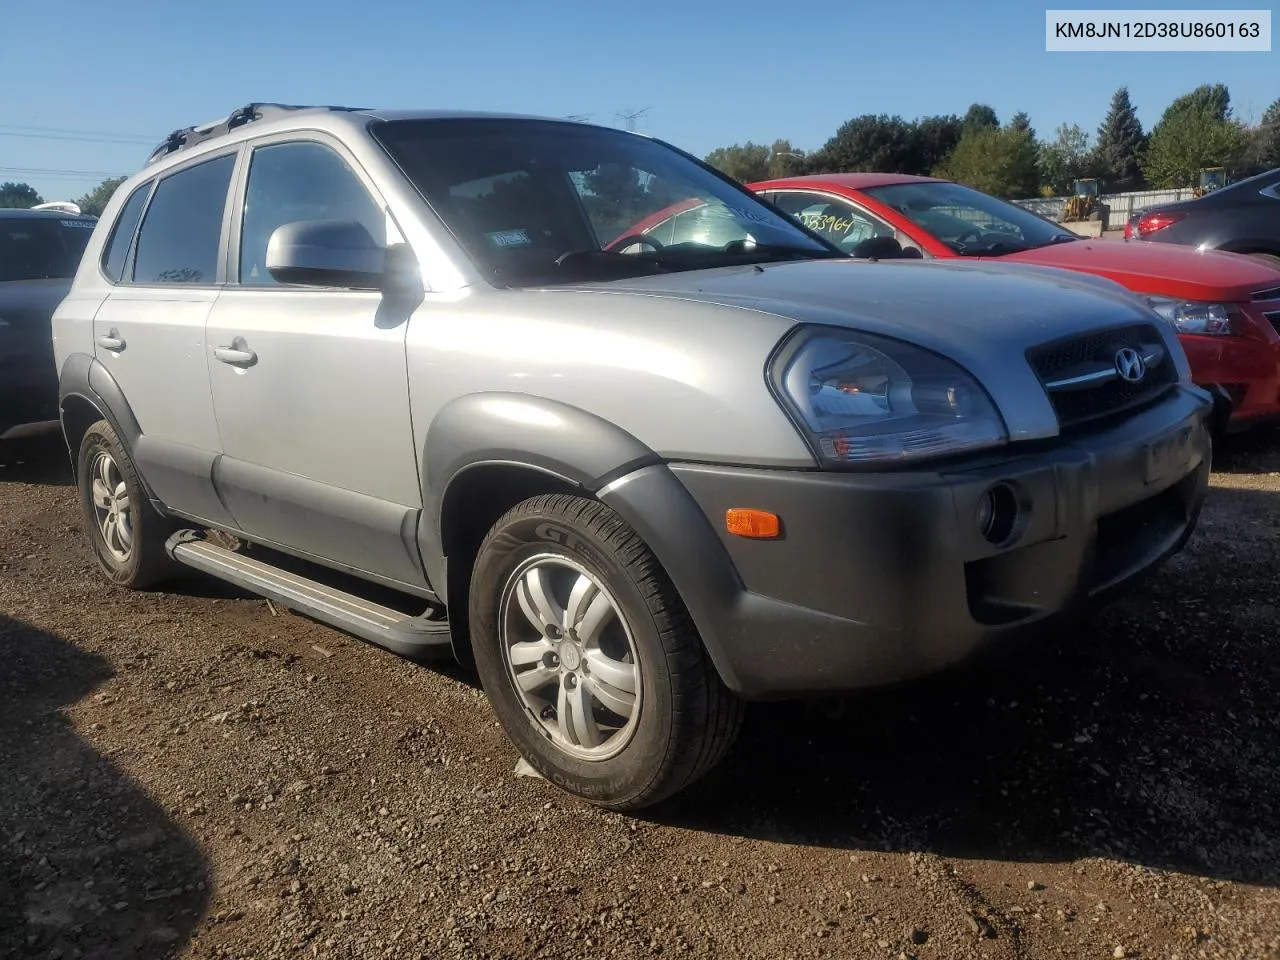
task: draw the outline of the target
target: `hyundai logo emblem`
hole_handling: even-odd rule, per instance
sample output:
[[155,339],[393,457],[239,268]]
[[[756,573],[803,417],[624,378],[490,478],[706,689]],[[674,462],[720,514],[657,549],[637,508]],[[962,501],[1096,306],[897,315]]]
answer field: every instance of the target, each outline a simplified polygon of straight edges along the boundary
[[1146,363],[1138,351],[1129,347],[1123,347],[1115,355],[1115,368],[1120,377],[1126,381],[1133,383],[1141,382],[1146,373]]

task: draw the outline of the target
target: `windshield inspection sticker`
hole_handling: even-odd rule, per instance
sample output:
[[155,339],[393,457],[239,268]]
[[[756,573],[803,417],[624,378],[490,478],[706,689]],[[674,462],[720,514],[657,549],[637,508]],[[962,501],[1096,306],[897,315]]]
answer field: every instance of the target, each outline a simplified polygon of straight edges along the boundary
[[497,247],[506,248],[530,245],[531,241],[525,229],[510,230],[486,233],[486,238]]

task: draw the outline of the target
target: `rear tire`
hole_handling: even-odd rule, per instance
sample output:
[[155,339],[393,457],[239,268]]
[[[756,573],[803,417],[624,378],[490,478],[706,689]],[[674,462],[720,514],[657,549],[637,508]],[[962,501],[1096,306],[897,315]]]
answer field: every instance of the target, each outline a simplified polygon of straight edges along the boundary
[[104,419],[89,426],[82,439],[76,461],[76,480],[86,532],[101,570],[114,583],[133,589],[147,589],[173,576],[178,566],[166,554],[165,541],[174,529],[173,524],[155,510],[147,496],[128,453],[110,424]]
[[527,762],[552,783],[597,805],[619,811],[648,807],[684,789],[716,766],[731,746],[741,725],[743,705],[721,682],[675,589],[650,549],[612,510],[597,501],[566,495],[545,495],[521,503],[498,520],[479,549],[471,583],[469,610],[473,650],[479,676],[501,725]]

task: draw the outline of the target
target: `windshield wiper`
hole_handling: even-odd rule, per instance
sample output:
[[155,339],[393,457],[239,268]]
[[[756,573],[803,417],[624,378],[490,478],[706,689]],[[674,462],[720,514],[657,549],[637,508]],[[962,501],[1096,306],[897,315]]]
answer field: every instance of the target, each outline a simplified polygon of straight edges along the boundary
[[1050,245],[1067,242],[1073,242],[1082,238],[1073,234],[1064,234],[1062,235],[1056,235],[1048,241],[1046,245]]

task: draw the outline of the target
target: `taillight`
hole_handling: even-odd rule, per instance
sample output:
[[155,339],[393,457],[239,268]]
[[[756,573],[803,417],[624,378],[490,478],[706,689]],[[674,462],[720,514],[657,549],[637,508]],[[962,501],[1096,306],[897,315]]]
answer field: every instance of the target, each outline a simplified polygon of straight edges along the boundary
[[1184,218],[1186,214],[1182,212],[1157,212],[1144,215],[1138,221],[1136,232],[1139,237],[1159,231]]

